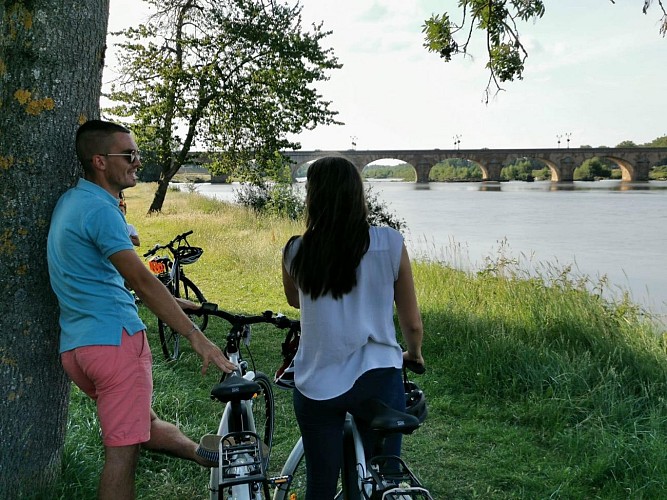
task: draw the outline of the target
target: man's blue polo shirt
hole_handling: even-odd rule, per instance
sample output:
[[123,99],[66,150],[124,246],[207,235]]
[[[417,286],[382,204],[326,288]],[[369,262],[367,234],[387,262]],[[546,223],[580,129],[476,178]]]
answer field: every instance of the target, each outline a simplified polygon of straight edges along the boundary
[[131,334],[146,329],[139,317],[133,296],[124,284],[124,279],[109,260],[110,255],[122,250],[134,250],[128,235],[126,222],[118,207],[118,200],[99,186],[81,178],[77,185],[62,195],[53,211],[47,245],[47,256],[51,285],[58,299],[60,307],[60,352],[88,345],[120,345],[123,327]]

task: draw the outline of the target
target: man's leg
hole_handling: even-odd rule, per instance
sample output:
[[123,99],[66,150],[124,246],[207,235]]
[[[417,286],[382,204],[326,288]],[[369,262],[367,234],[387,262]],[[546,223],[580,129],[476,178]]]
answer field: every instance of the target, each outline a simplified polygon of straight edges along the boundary
[[158,418],[154,411],[151,408],[151,418],[150,437],[149,441],[143,443],[143,447],[149,450],[163,453],[180,458],[190,460],[204,466],[210,466],[210,463],[202,457],[196,454],[198,444],[193,441],[182,433],[174,424],[167,422]]
[[136,445],[113,447],[105,446],[105,461],[98,488],[98,496],[99,500],[134,500],[135,496],[135,474],[139,453],[140,445]]

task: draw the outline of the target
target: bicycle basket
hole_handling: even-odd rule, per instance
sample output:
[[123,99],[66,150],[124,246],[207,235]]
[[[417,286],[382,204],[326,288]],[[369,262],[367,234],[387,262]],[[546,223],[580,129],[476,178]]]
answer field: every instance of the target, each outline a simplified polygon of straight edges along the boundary
[[281,350],[283,358],[283,362],[276,372],[274,378],[274,383],[279,387],[285,389],[292,389],[295,387],[294,382],[294,358],[298,350],[300,338],[300,332],[290,329],[287,334],[285,340],[282,344]]
[[203,249],[200,247],[186,246],[182,246],[176,249],[175,253],[179,260],[181,264],[185,265],[194,263],[200,258],[203,253]]
[[148,261],[148,265],[151,272],[160,278],[167,277],[169,276],[169,272],[172,264],[170,259],[167,257],[163,257],[155,256]]

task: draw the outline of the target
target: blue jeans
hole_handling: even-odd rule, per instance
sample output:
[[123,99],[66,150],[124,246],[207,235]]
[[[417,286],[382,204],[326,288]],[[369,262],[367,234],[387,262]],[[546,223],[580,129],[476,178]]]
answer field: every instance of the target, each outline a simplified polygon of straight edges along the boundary
[[[342,435],[346,413],[355,414],[362,403],[370,399],[376,398],[381,400],[391,407],[401,411],[405,411],[405,398],[401,370],[393,368],[381,368],[364,372],[349,391],[332,399],[319,401],[308,398],[295,389],[293,395],[293,400],[295,412],[302,436],[307,467],[307,487],[306,500],[328,500],[333,498],[336,492],[336,484],[342,463],[343,445]],[[367,458],[372,455],[376,437],[361,421],[356,421],[363,442]],[[388,436],[382,453],[399,456],[401,447],[401,433]]]

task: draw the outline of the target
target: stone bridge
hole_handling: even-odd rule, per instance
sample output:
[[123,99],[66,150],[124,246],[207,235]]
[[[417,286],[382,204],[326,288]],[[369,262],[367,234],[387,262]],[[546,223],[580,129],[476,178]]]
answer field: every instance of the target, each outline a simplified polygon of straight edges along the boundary
[[594,157],[605,158],[615,163],[622,171],[622,181],[649,181],[649,169],[655,165],[667,163],[667,147],[629,147],[627,148],[601,148],[509,149],[447,150],[434,149],[430,150],[357,150],[335,151],[291,151],[283,152],[292,162],[292,178],[303,164],[327,156],[338,156],[346,158],[358,168],[360,172],[371,162],[381,159],[392,159],[404,161],[415,169],[417,176],[417,183],[428,183],[431,169],[438,163],[448,159],[461,159],[468,160],[478,165],[482,172],[484,181],[499,181],[502,168],[516,160],[531,159],[540,161],[550,169],[552,182],[572,182],[574,170],[586,160]]

